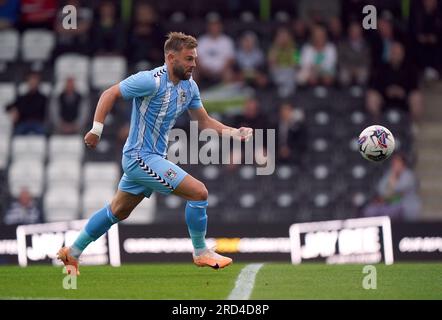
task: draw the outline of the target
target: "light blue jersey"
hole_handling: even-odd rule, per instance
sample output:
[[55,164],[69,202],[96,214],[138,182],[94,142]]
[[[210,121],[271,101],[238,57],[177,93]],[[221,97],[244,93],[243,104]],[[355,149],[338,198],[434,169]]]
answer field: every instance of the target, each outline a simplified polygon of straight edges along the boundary
[[119,87],[124,99],[133,99],[130,132],[123,150],[122,165],[124,172],[118,187],[122,191],[137,195],[142,194],[147,198],[155,191],[166,194],[173,192],[178,186],[187,174],[183,169],[166,159],[169,133],[179,116],[187,109],[196,109],[202,107],[198,86],[193,79],[182,81],[175,85],[170,81],[166,65],[150,71],[143,71],[131,76],[120,82]]
[[134,159],[138,157],[143,158],[151,154],[156,154],[166,158],[168,142],[168,136],[175,123],[177,118],[187,109],[196,109],[202,106],[198,87],[193,79],[187,80],[181,80],[176,86],[170,81],[166,65],[154,69],[149,71],[142,71],[127,78],[119,83],[119,88],[124,99],[133,99],[132,111],[129,135],[123,150],[124,155],[128,156]]

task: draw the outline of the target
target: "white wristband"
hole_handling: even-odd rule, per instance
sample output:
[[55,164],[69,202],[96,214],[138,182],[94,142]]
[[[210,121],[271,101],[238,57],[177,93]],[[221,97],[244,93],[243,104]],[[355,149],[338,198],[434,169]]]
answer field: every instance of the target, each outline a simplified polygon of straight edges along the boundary
[[101,136],[103,130],[104,124],[96,121],[94,121],[92,129],[91,128],[90,132],[98,136],[98,137],[102,137]]

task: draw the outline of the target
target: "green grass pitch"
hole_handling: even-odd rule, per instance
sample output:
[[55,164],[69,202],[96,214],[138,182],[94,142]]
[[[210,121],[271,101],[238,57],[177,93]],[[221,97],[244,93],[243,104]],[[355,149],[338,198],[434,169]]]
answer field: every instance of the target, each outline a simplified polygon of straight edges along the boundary
[[[63,280],[66,275],[62,273],[62,267],[44,266],[33,266],[25,268],[14,266],[0,266],[0,299],[170,299],[185,300],[212,299],[221,300],[226,299],[234,287],[238,276],[245,263],[236,263],[224,270],[214,270],[207,268],[198,268],[190,263],[165,264],[152,263],[150,264],[128,264],[117,268],[108,266],[81,266],[81,275],[77,279],[77,289],[67,290],[63,288]],[[442,263],[400,263],[389,266],[381,264],[376,265],[376,289],[364,289],[362,284],[365,276],[362,265],[330,265],[309,263],[296,266],[284,263],[265,263],[257,275],[251,299],[390,299],[442,299]]]

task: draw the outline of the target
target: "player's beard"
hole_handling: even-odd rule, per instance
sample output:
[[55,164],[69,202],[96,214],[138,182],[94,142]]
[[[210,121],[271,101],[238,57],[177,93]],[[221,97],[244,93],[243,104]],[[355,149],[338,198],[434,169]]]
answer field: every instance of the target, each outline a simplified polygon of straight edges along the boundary
[[173,71],[176,77],[181,80],[189,80],[191,76],[192,73],[187,73],[184,67],[180,65],[176,64],[173,67]]

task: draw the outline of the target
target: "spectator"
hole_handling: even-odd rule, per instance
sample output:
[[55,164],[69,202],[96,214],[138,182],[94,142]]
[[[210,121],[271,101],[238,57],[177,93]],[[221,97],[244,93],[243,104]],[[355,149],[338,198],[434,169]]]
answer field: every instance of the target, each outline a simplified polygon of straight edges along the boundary
[[263,72],[265,61],[263,52],[259,46],[257,37],[254,33],[249,31],[243,34],[243,35],[240,39],[239,48],[236,57],[236,61],[240,71],[241,77],[246,83],[253,86],[264,87],[267,83],[267,78]]
[[4,223],[7,225],[30,224],[37,223],[41,222],[41,212],[28,190],[24,188],[20,193],[18,199],[12,202],[4,217]]
[[250,98],[246,100],[243,109],[242,114],[236,116],[233,121],[233,126],[238,127],[249,127],[255,129],[265,129],[268,127],[267,120],[266,116],[261,112],[258,100],[254,98]]
[[394,107],[403,109],[410,112],[414,120],[418,120],[423,108],[422,96],[418,88],[417,82],[418,78],[417,72],[412,64],[406,62],[404,48],[400,42],[394,42],[391,47],[389,62],[385,64],[380,65],[374,72],[369,90],[367,91],[366,100],[368,111],[375,117],[379,116],[383,107]]
[[55,131],[60,134],[75,134],[80,133],[87,119],[88,113],[87,102],[84,96],[83,96],[77,91],[74,78],[67,78],[65,86],[60,95],[56,97],[52,104],[52,115]]
[[326,31],[322,26],[316,25],[312,30],[312,34],[311,41],[302,47],[301,56],[301,69],[298,80],[300,84],[305,85],[303,84],[315,85],[322,84],[328,86],[333,84],[336,70],[337,56],[335,45],[327,41],[327,36]]
[[277,157],[278,161],[283,163],[287,162],[299,164],[302,160],[302,157],[307,150],[307,134],[303,110],[295,109],[292,104],[286,102],[281,105],[279,109],[279,117],[276,125],[275,126],[276,130],[277,148]]
[[[91,45],[89,35],[92,23],[93,13],[91,9],[82,5],[80,0],[67,0],[57,13],[55,25],[55,31],[57,35],[56,48],[54,52],[55,56],[68,52],[72,52],[84,54],[89,54],[90,52],[89,46]],[[63,21],[66,15],[62,8],[67,5],[74,6],[76,9],[77,24],[75,29],[66,29],[63,25]]]
[[93,35],[92,40],[93,38],[94,54],[122,54],[124,49],[124,37],[125,35],[123,26],[119,23],[115,4],[108,0],[100,3],[98,10],[98,21],[94,25],[92,33]]
[[441,43],[442,25],[442,15],[441,15],[437,0],[423,0],[421,6],[417,6],[413,12],[410,23],[410,28],[414,38],[417,61],[420,68],[424,69],[425,78],[429,80],[439,78],[439,70],[441,61],[442,47]]
[[129,61],[134,64],[145,64],[154,65],[164,63],[164,56],[162,44],[164,39],[165,34],[158,18],[156,11],[149,3],[139,2],[135,8],[135,14],[132,25],[130,28],[128,45],[129,51],[128,53]]
[[419,217],[421,206],[420,200],[417,193],[418,183],[413,171],[407,167],[405,156],[401,154],[397,154],[392,157],[390,169],[386,173],[381,179],[378,184],[377,191],[377,195],[371,204],[368,205],[363,211],[363,216],[379,216],[386,215],[395,220],[415,221]]
[[333,16],[335,17],[331,17],[328,21],[328,28],[330,41],[334,43],[334,44],[338,44],[342,40],[343,36],[343,32],[342,23],[339,17]]
[[294,19],[292,22],[292,30],[295,42],[300,49],[308,40],[308,30],[307,23],[304,21],[300,19]]
[[377,31],[371,41],[372,45],[372,58],[373,68],[376,68],[380,65],[389,61],[390,53],[391,48],[393,43],[399,41],[403,42],[400,33],[394,28],[393,21],[393,15],[388,11],[383,11],[381,14],[377,24]]
[[281,97],[287,97],[294,93],[296,88],[296,68],[298,64],[297,55],[298,57],[296,45],[290,32],[287,28],[281,28],[277,30],[275,38],[269,50],[268,59],[271,77],[278,89],[278,95]]
[[369,73],[370,61],[369,48],[363,37],[361,28],[358,22],[353,22],[349,25],[348,32],[348,38],[339,44],[338,49],[339,73],[339,78],[340,82],[343,86],[347,86],[354,82],[360,85],[365,85],[368,79]]
[[218,83],[222,79],[224,71],[230,68],[234,62],[235,56],[234,42],[231,38],[223,33],[223,26],[220,17],[216,14],[208,14],[207,33],[201,36],[198,40],[198,60],[199,60],[195,76],[204,82],[205,81],[210,84]]
[[46,134],[45,120],[46,118],[47,98],[39,91],[40,81],[40,75],[37,73],[30,73],[28,76],[28,91],[25,95],[19,96],[15,102],[8,106],[6,110],[10,115],[14,124],[14,134],[21,135],[33,133],[34,134]]

